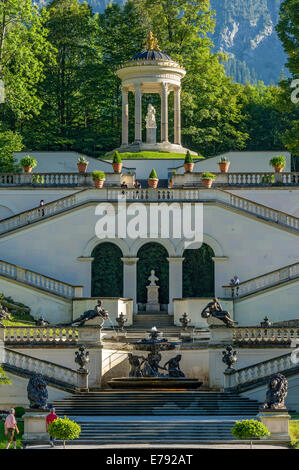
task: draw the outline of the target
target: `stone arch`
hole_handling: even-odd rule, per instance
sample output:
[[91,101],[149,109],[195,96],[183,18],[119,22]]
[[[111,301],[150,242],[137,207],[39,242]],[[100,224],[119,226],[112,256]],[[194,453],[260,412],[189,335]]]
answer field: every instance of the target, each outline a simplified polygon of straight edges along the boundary
[[14,216],[16,212],[17,211],[12,209],[14,208],[6,206],[2,204],[0,204],[0,220],[2,220]]
[[188,249],[184,250],[183,257],[185,258],[183,262],[183,297],[214,297],[215,294],[214,289],[215,268],[213,259],[215,255],[214,250],[208,245],[204,243],[199,249]]
[[168,252],[163,243],[155,242],[151,240],[141,246],[137,252],[137,256],[139,259],[137,263],[137,302],[142,303],[146,303],[147,299],[147,292],[146,287],[149,283],[148,278],[152,269],[154,269],[157,277],[159,278],[158,285],[160,286],[159,293],[159,300],[160,304],[168,304],[169,300],[169,273]]
[[[215,258],[216,257],[225,257],[225,255],[222,247],[218,241],[214,238],[207,234],[203,234],[203,243],[209,246],[213,249]],[[181,240],[177,247],[176,252],[177,252],[177,256],[182,256],[183,258],[183,253],[185,249],[185,241]]]
[[95,246],[91,254],[93,258],[91,266],[91,295],[94,297],[123,297],[123,264],[121,259],[123,256],[123,252],[114,242],[106,241]]
[[117,238],[108,238],[100,239],[96,236],[94,236],[88,241],[84,247],[82,255],[82,257],[91,257],[93,251],[95,247],[102,243],[106,243],[108,242],[114,244],[122,251],[123,255],[123,257],[129,257],[130,255],[129,248],[127,244],[124,240]]
[[130,256],[134,257],[138,257],[138,252],[142,246],[147,244],[150,243],[157,243],[161,245],[165,248],[168,253],[169,258],[170,257],[174,257],[176,256],[176,252],[175,248],[173,244],[169,239],[157,238],[144,239],[138,238],[133,244],[131,248],[131,252]]

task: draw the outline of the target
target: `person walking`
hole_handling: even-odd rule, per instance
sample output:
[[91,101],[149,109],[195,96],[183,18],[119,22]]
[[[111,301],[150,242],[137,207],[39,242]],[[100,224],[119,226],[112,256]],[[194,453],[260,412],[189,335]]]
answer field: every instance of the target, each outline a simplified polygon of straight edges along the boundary
[[7,436],[8,440],[6,447],[7,450],[9,448],[11,443],[13,442],[14,448],[15,450],[16,448],[16,433],[19,434],[19,430],[17,424],[17,422],[15,416],[15,409],[11,408],[7,417],[6,416],[5,425],[5,435]]
[[[47,415],[46,420],[46,429],[48,433],[48,428],[51,423],[58,418],[56,414],[55,413],[55,408],[51,408],[51,410],[50,414]],[[51,436],[50,437],[50,446],[53,447],[54,447],[55,438]]]

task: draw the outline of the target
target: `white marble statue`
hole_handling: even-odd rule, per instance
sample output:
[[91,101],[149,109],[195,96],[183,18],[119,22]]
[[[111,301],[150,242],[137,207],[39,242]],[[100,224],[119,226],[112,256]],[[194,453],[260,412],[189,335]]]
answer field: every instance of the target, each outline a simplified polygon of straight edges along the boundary
[[155,115],[156,113],[156,111],[152,104],[148,104],[146,119],[146,128],[157,128]]
[[157,281],[160,279],[156,277],[155,274],[155,270],[151,270],[151,274],[149,278],[148,279],[150,282],[150,284],[148,285],[152,286],[156,286],[156,281]]

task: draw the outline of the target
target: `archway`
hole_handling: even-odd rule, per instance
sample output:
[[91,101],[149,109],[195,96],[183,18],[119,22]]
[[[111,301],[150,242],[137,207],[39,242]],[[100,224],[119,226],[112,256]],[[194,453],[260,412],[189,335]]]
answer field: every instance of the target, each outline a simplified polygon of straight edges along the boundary
[[123,255],[119,247],[112,243],[108,242],[104,242],[95,247],[91,255],[94,259],[92,263],[92,278],[91,295],[94,297],[123,297],[123,265],[121,258]]
[[152,269],[155,270],[156,275],[159,279],[158,283],[160,287],[159,292],[159,302],[162,304],[168,304],[169,300],[169,267],[167,259],[169,255],[166,249],[161,244],[153,242],[149,242],[142,246],[138,251],[137,256],[139,260],[137,264],[137,302],[143,303],[147,303],[147,292],[146,287],[149,283],[148,278]]
[[212,248],[208,244],[204,244],[198,249],[186,249],[183,255],[184,259],[183,266],[183,298],[192,297],[214,297],[214,262],[212,258],[215,256]]

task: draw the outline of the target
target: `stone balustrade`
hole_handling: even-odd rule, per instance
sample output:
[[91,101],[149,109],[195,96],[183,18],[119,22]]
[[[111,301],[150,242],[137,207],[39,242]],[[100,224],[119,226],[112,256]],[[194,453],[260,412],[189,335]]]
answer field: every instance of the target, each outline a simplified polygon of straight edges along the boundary
[[299,218],[290,215],[217,188],[213,189],[137,189],[104,188],[102,189],[95,189],[83,190],[71,195],[37,208],[23,212],[17,215],[4,219],[0,221],[0,234],[8,232],[15,229],[57,214],[86,203],[109,202],[182,202],[222,203],[271,222],[277,223],[290,229],[299,231]]
[[[18,187],[23,186],[42,187],[94,187],[92,173],[15,173],[17,174],[2,173],[0,176],[0,187]],[[121,174],[111,173],[106,173],[105,186],[120,186],[121,182]]]
[[20,282],[28,284],[37,288],[45,290],[54,294],[68,298],[82,297],[83,293],[83,286],[74,286],[29,270],[4,261],[0,260],[0,275],[13,279]]
[[51,346],[55,345],[60,346],[68,345],[71,346],[76,346],[78,342],[78,330],[72,327],[58,327],[54,326],[45,327],[29,326],[27,327],[21,326],[15,327],[6,327],[4,331],[4,342],[6,346],[12,345],[16,348],[18,345],[39,346]]
[[243,297],[250,294],[255,293],[266,288],[270,288],[275,286],[283,282],[291,280],[299,277],[299,263],[295,263],[287,266],[254,278],[248,280],[240,283],[238,286],[232,286],[226,285],[222,286],[224,292],[222,297],[229,299]]
[[27,377],[34,373],[38,373],[42,374],[48,384],[58,388],[68,389],[69,388],[74,389],[81,388],[79,384],[81,384],[80,375],[77,371],[54,363],[36,358],[14,351],[5,348],[1,360],[5,369],[17,373],[22,376]]
[[213,346],[228,344],[232,344],[237,347],[238,346],[244,347],[257,346],[261,345],[262,346],[267,347],[267,345],[283,346],[295,346],[299,341],[299,327],[293,327],[274,326],[266,327],[259,326],[237,327],[228,328],[221,325],[210,325],[211,333],[210,345]]
[[[233,173],[230,172],[226,173],[213,173],[217,177],[213,183],[214,186],[220,186],[245,187],[249,186],[253,187],[260,186],[270,186],[276,183],[288,186],[299,186],[299,172],[284,172],[280,173],[268,172],[241,172]],[[173,187],[203,187],[201,179],[202,172],[193,172],[191,173],[176,174],[172,176]]]

